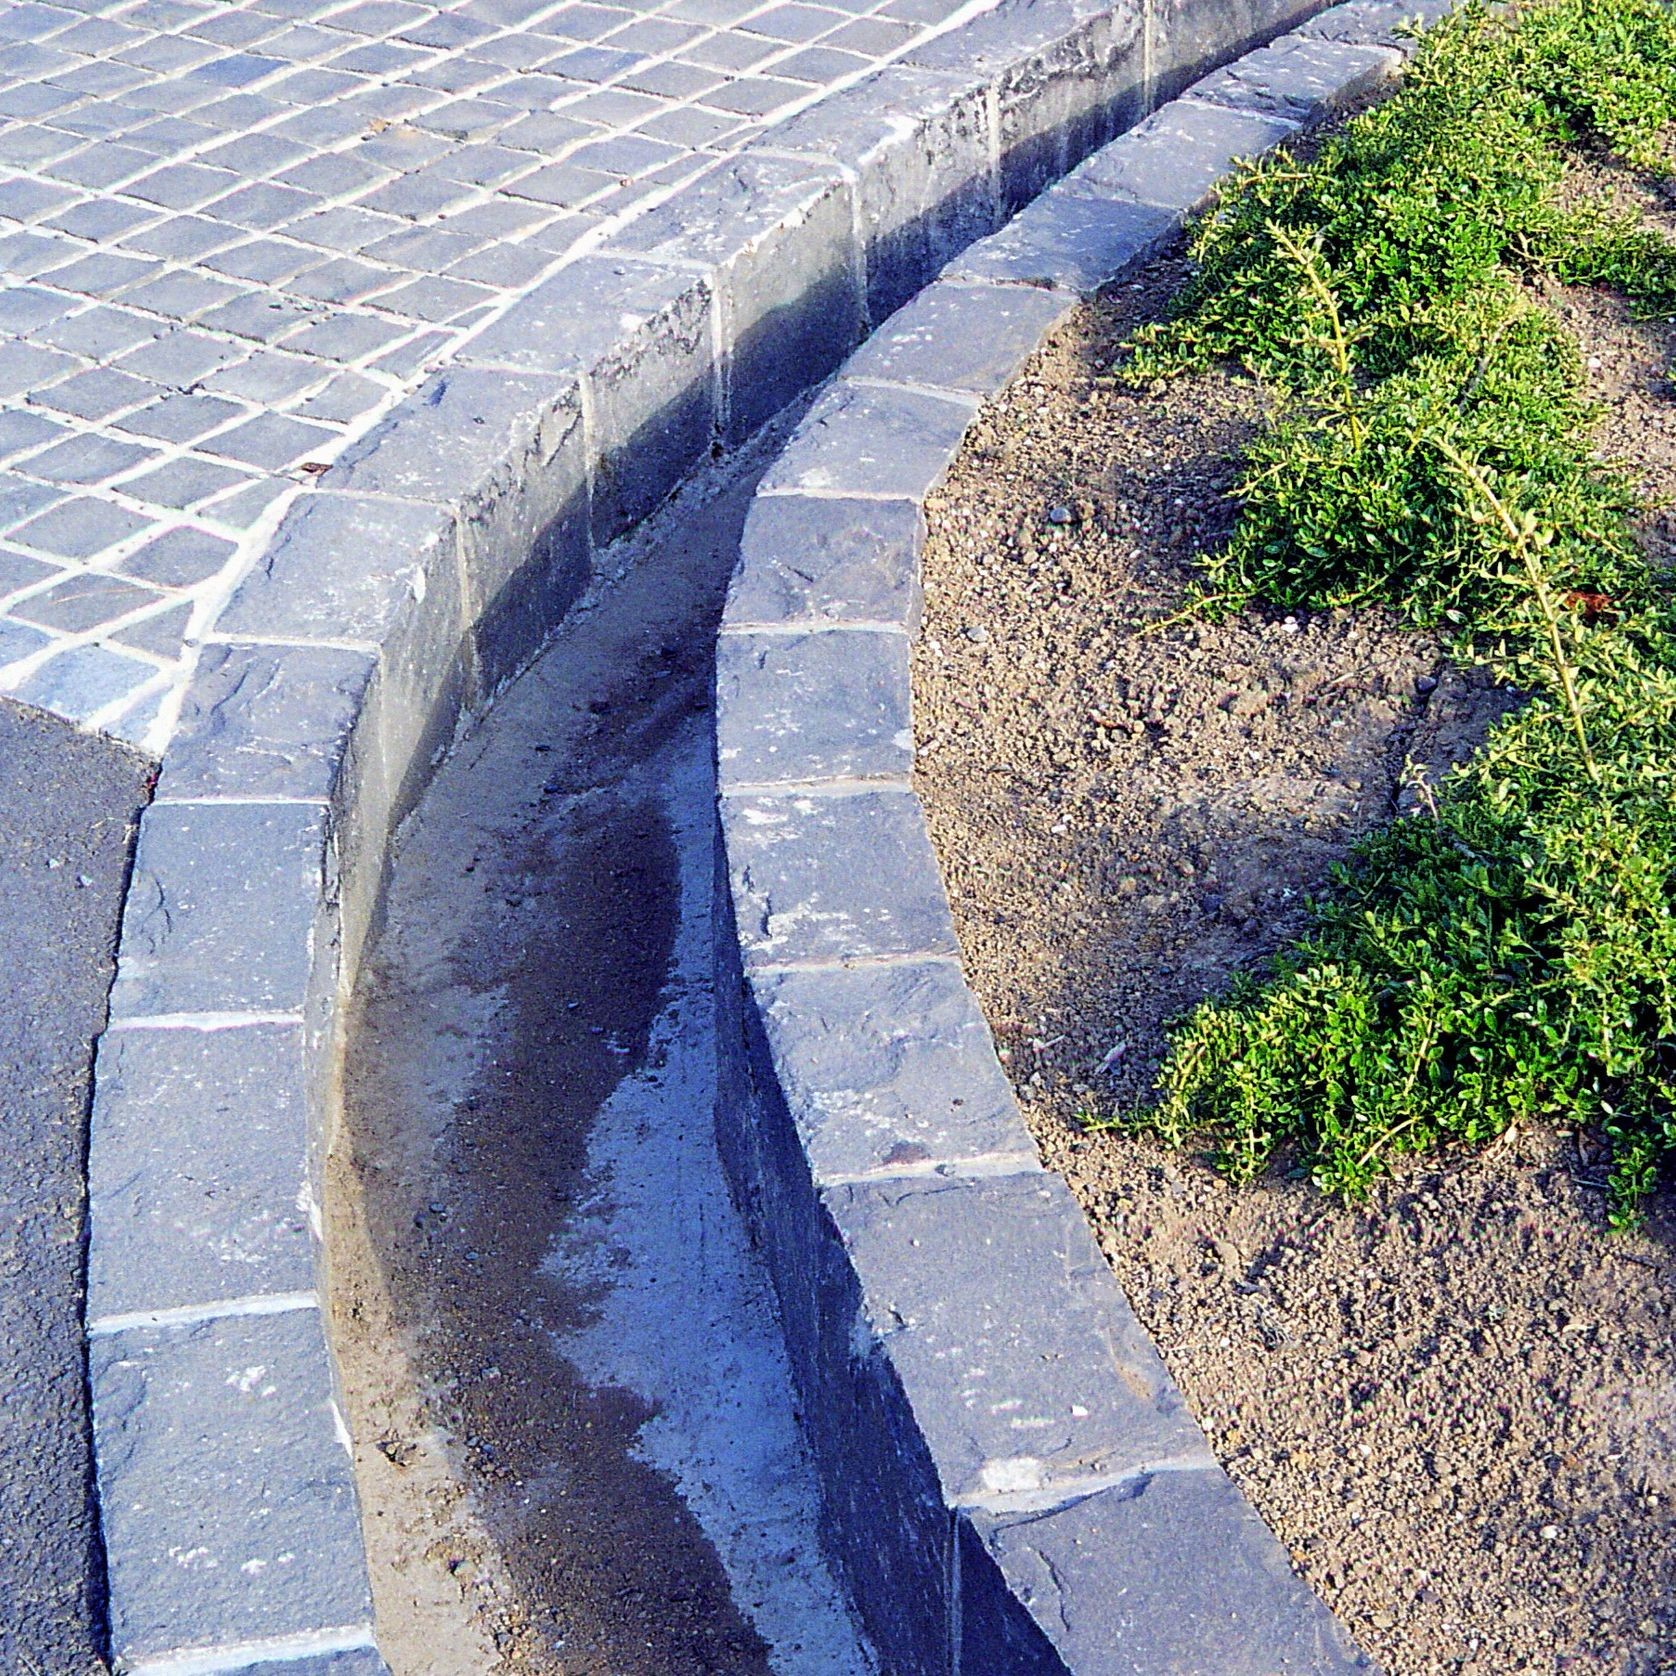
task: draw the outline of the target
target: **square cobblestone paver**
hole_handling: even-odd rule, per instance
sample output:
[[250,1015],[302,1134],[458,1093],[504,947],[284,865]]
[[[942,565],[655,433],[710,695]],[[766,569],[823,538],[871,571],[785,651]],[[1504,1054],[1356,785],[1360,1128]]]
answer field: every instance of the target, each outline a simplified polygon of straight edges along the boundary
[[576,245],[747,142],[765,120],[915,46],[949,11],[940,1],[642,0],[623,5],[585,0],[362,0],[77,0],[63,5],[24,1],[0,8],[0,485],[0,527],[16,567],[68,565],[76,573],[31,595],[26,581],[0,593],[0,665],[29,668],[28,696],[84,721],[168,666],[181,681],[181,611],[172,605],[109,646],[94,608],[156,585],[194,598],[251,561],[276,501],[299,491],[299,464],[335,453],[457,351],[467,331],[546,280]]

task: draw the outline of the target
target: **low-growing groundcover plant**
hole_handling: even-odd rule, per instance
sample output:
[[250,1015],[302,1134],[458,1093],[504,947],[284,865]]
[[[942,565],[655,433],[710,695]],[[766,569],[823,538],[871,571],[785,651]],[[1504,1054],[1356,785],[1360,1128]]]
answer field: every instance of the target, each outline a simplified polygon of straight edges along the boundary
[[1221,363],[1265,382],[1273,414],[1249,451],[1232,538],[1206,561],[1194,604],[1220,614],[1254,603],[1313,609],[1375,602],[1453,632],[1457,656],[1485,661],[1529,699],[1407,816],[1363,841],[1334,879],[1303,940],[1175,1025],[1153,1108],[1133,1118],[1177,1144],[1207,1143],[1214,1163],[1242,1178],[1259,1173],[1282,1141],[1296,1142],[1321,1187],[1357,1196],[1400,1155],[1488,1139],[1529,1118],[1598,1127],[1611,1142],[1610,1216],[1627,1226],[1676,1143],[1676,602],[1634,539],[1635,498],[1625,478],[1597,459],[1576,342],[1535,297],[1542,277],[1614,286],[1647,314],[1676,308],[1676,246],[1583,188],[1580,157],[1662,174],[1676,106],[1676,10],[1658,0],[1537,0],[1492,12],[1473,4],[1426,35],[1396,94],[1343,126],[1307,164],[1282,151],[1244,168],[1194,233],[1194,271],[1171,318],[1138,336],[1127,375],[1144,384]]

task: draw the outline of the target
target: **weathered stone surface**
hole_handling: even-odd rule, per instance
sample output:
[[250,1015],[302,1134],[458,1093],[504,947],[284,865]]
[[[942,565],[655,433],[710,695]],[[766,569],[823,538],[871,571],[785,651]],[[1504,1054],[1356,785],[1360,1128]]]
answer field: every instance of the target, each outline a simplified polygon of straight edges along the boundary
[[864,309],[858,283],[851,188],[841,171],[810,160],[747,155],[720,163],[683,187],[668,201],[612,236],[611,249],[710,272],[721,301],[729,341],[724,430],[727,440],[740,441],[843,359],[861,336]]
[[1038,1170],[1005,1176],[856,1183],[828,1189],[823,1197],[861,1283],[866,1328],[893,1366],[929,1447],[949,1503],[996,1502],[1040,1506],[1101,1479],[1166,1464],[1210,1463],[1209,1449],[1097,1249],[1078,1205],[1059,1176]]
[[837,627],[797,633],[743,631],[723,634],[718,641],[716,681],[718,775],[722,789],[835,779],[908,778],[913,758],[908,637],[892,630]]
[[111,1586],[111,1640],[117,1663],[320,1631],[351,1632],[371,1622],[349,1456],[338,1436],[331,1400],[327,1351],[317,1309],[301,1308],[275,1314],[228,1317],[188,1326],[135,1328],[91,1340],[90,1365],[102,1511]]
[[228,637],[382,641],[404,608],[438,586],[440,575],[457,567],[453,512],[435,504],[418,504],[315,491],[294,503],[252,572],[241,583],[216,623],[217,632]]
[[262,803],[156,804],[144,815],[124,917],[117,974],[110,1001],[113,1019],[175,1013],[296,1010],[303,1006],[309,977],[314,926],[326,889],[326,814],[318,806]]
[[831,1183],[867,1175],[887,1176],[947,1168],[1032,1169],[1037,1157],[993,1048],[988,1028],[955,963],[940,961],[756,974],[751,984],[772,1062],[815,1181]]
[[1075,195],[1051,191],[1022,212],[1003,231],[982,242],[950,267],[950,278],[966,281],[988,280],[1026,286],[1051,286],[1073,296],[1086,295],[1143,265],[1178,233],[1184,217],[1176,211],[1103,195]]
[[305,1199],[307,1124],[300,1026],[255,1025],[223,1030],[168,1029],[107,1032],[99,1046],[89,1159],[90,1234],[87,1309],[90,1318],[309,1289],[315,1282]]
[[1186,215],[1206,203],[1218,183],[1240,159],[1258,156],[1296,133],[1298,124],[1288,119],[1183,99],[1172,102],[1115,142],[1096,153],[1064,180],[1054,194],[1124,198]]
[[1341,1676],[1373,1667],[1289,1567],[1284,1551],[1219,1468],[1211,1464],[1200,1469],[1151,1473],[1047,1513],[1000,1514],[967,1508],[961,1518],[964,1668],[993,1669],[994,1648],[1011,1640],[1003,1626],[1013,1602],[1000,1587],[981,1588],[993,1562],[1012,1596],[1023,1601],[1067,1668],[1083,1676],[1157,1676],[1161,1672],[1213,1672],[1218,1676]]
[[322,646],[218,645],[204,646],[196,672],[184,698],[177,737],[164,761],[157,794],[161,799],[238,795],[256,798],[327,798],[332,794],[349,735],[375,665],[371,652]]
[[879,322],[912,296],[949,258],[994,228],[998,214],[994,173],[990,165],[993,142],[988,89],[982,77],[897,64],[791,118],[767,137],[773,150],[829,160],[855,172],[858,197],[857,223],[864,243],[868,320]]
[[1454,8],[1454,0],[1348,0],[1343,4],[1333,6],[1300,25],[1297,33],[1324,39],[1387,46],[1411,56],[1416,48],[1415,32],[1444,19]]
[[288,1658],[282,1661],[263,1661],[229,1669],[227,1676],[388,1676],[388,1666],[373,1648],[363,1648],[300,1658]]
[[721,807],[740,942],[749,963],[835,960],[880,954],[955,954],[957,950],[951,918],[918,798],[907,788],[870,788],[841,792],[724,797]]
[[845,366],[846,378],[875,379],[987,396],[1000,390],[1074,304],[1070,298],[1050,291],[1013,286],[942,282],[929,286],[879,328]]
[[914,503],[785,494],[755,498],[746,520],[739,562],[729,591],[725,619],[733,627],[822,621],[896,624],[916,633],[921,605],[918,555],[924,532],[923,514]]
[[1189,98],[1306,123],[1345,106],[1389,78],[1402,61],[1395,48],[1352,43],[1292,34],[1194,83],[1186,92]]
[[1151,66],[1155,102],[1173,100],[1187,84],[1200,78],[1206,71],[1274,39],[1319,8],[1320,0],[1219,0],[1212,6],[1197,0],[1153,0],[1150,8]]
[[799,426],[791,442],[763,479],[761,492],[791,491],[890,496],[921,500],[945,473],[975,412],[975,399],[948,397],[904,389],[855,384],[840,379],[822,396]]

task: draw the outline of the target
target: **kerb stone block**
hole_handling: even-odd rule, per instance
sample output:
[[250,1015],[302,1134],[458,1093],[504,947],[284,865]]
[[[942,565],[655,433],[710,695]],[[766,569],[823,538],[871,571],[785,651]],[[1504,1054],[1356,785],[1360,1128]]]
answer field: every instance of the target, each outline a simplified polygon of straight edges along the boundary
[[1094,1243],[1080,1208],[1059,1176],[1034,1170],[1005,1176],[858,1182],[825,1190],[825,1202],[861,1284],[865,1329],[895,1370],[935,1462],[950,1505],[1010,1503],[1040,1507],[1121,1475],[1157,1467],[1212,1463],[1207,1445]]
[[935,394],[902,388],[861,384],[843,378],[828,389],[802,421],[789,444],[763,479],[759,493],[792,492],[884,496],[921,500],[944,476],[976,410],[976,398]]
[[301,1026],[251,1025],[233,1028],[107,1031],[99,1045],[89,1155],[90,1236],[87,1310],[90,1318],[306,1290],[315,1284],[305,1192],[308,1139]]
[[920,618],[919,550],[924,536],[923,514],[915,503],[782,494],[755,498],[747,516],[739,558],[728,596],[724,620],[732,627],[812,622],[892,624],[915,634]]
[[994,1670],[997,1646],[1017,1645],[1016,1602],[1023,1601],[1062,1662],[1079,1676],[1157,1676],[1160,1671],[1216,1672],[1216,1676],[1345,1676],[1374,1668],[1291,1569],[1284,1551],[1218,1466],[1150,1473],[1051,1511],[1022,1514],[966,1509],[961,1515],[962,1671]]
[[144,814],[125,911],[109,1014],[115,1019],[184,1013],[299,1011],[306,1001],[318,914],[329,895],[327,814],[321,806],[277,803],[158,803]]
[[953,924],[918,800],[909,788],[861,788],[834,792],[742,795],[722,799],[721,812],[740,942],[748,964],[831,961],[881,955],[956,955]]
[[913,761],[908,637],[892,630],[835,627],[800,633],[745,631],[721,634],[717,648],[717,762],[722,789],[836,779],[908,778]]
[[331,1631],[347,1642],[370,1630],[371,1613],[349,1455],[340,1438],[331,1398],[328,1355],[318,1309],[300,1308],[273,1314],[225,1317],[188,1326],[138,1327],[92,1339],[90,1365],[103,1526],[111,1585],[111,1641],[118,1666]]
[[1256,51],[1191,85],[1186,97],[1308,124],[1331,110],[1340,109],[1393,76],[1403,59],[1394,48],[1336,41],[1294,34]]
[[814,161],[746,154],[720,163],[679,190],[671,199],[612,235],[611,248],[712,274],[722,309],[722,338],[727,347],[723,435],[729,443],[740,442],[841,361],[862,336],[863,310],[851,188],[843,172]]
[[950,277],[963,281],[984,281],[1028,287],[1051,287],[1073,297],[1087,295],[1144,265],[1179,233],[1184,217],[1181,212],[1125,199],[1050,191],[1019,214],[1005,229],[976,246],[951,267]]
[[772,1063],[815,1182],[831,1184],[855,1178],[973,1169],[1021,1172],[1036,1167],[1036,1152],[993,1048],[989,1030],[955,963],[930,962],[755,973],[750,982]]

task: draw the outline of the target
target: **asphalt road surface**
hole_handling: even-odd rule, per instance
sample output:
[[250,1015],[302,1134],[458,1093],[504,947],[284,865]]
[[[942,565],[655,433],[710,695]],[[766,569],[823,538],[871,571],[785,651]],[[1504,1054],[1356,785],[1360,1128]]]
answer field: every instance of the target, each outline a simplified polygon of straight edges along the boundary
[[93,1492],[83,1344],[87,1117],[93,1044],[104,1021],[119,919],[137,819],[154,775],[150,761],[110,740],[82,734],[55,718],[0,701],[0,1219],[0,1670],[11,1676],[83,1676],[103,1669],[103,1593]]

